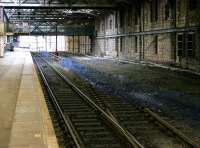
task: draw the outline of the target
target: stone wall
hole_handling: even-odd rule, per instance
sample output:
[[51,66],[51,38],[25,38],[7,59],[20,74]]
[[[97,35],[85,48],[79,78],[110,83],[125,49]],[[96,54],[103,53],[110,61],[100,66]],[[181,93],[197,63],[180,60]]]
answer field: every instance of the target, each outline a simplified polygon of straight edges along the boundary
[[174,62],[174,52],[171,39],[171,34],[161,34],[157,35],[149,35],[145,36],[145,45],[144,60],[147,60],[152,61],[165,63]]
[[90,54],[91,52],[91,38],[88,36],[68,36],[67,38],[66,36],[66,41],[68,46],[67,47],[66,51],[71,53],[86,54]]
[[[145,0],[126,7],[124,9],[113,12],[107,13],[106,15],[100,16],[96,19],[95,26],[96,31],[97,35],[95,42],[95,46],[94,53],[98,55],[103,55],[117,57],[125,59],[136,60],[141,60],[152,61],[158,63],[175,64],[183,67],[192,69],[199,70],[200,60],[200,37],[199,33],[200,27],[200,1],[196,0]],[[180,38],[179,34],[183,34],[182,47],[180,53]]]
[[116,18],[116,14],[115,12],[111,12],[104,16],[98,17],[95,23],[96,29],[96,31],[98,38],[95,43],[96,54],[103,56],[113,56],[113,57],[117,56],[117,51],[116,38],[108,38],[104,39],[104,36],[112,35],[117,33],[116,23],[115,18]]

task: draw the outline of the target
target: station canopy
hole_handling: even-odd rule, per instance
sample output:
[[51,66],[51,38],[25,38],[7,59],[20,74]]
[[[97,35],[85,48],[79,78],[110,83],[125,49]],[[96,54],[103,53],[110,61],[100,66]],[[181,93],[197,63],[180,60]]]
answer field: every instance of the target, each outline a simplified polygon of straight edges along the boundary
[[[90,32],[91,26],[95,26],[93,24],[96,17],[100,15],[103,15],[109,11],[112,11],[121,7],[129,5],[135,1],[133,0],[1,0],[0,5],[4,10],[7,22],[10,24],[10,29],[16,29],[14,30],[9,30],[12,32],[16,32],[37,33],[42,34],[46,33],[49,34],[57,32],[63,32],[78,31],[83,30],[85,32]],[[82,29],[79,28],[82,27]]]

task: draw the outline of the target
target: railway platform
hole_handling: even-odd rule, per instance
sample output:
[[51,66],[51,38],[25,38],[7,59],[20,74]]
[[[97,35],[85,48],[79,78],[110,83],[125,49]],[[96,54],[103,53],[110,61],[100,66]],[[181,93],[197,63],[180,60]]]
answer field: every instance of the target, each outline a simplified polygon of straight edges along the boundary
[[0,148],[49,148],[57,148],[58,146],[56,136],[53,127],[51,119],[46,105],[45,100],[40,83],[35,70],[31,56],[29,51],[25,51],[24,49],[19,49],[14,52],[9,52],[5,54],[4,58],[0,58],[0,81],[1,79],[0,88],[0,94],[1,92],[0,101]]

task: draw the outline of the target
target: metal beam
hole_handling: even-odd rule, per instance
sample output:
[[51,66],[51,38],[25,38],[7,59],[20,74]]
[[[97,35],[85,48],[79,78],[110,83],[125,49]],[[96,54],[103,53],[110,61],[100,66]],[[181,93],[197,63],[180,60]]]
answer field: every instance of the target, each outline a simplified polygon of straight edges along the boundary
[[118,34],[114,34],[102,36],[98,36],[95,38],[99,39],[114,38],[120,37],[135,36],[151,35],[160,34],[172,33],[179,32],[187,32],[200,31],[200,26],[193,26],[189,27],[188,28],[186,27],[174,28],[162,29],[158,29],[149,31],[137,32],[130,33]]
[[21,23],[31,23],[31,24],[37,21],[37,22],[41,22],[45,23],[49,22],[52,23],[56,23],[56,22],[64,25],[67,24],[65,25],[72,24],[79,24],[90,23],[94,22],[94,19],[89,19],[91,20],[86,19],[82,18],[84,19],[80,19],[76,18],[78,19],[58,19],[60,20],[54,19],[32,19],[34,20],[26,19],[19,20],[15,19],[14,19],[9,22],[14,24]]
[[[57,34],[59,35],[63,35],[74,36],[72,35],[81,36],[85,36],[83,35],[89,36],[93,36],[94,34],[94,28],[90,27],[68,27],[66,28],[62,28],[64,29],[57,28]],[[30,32],[30,36],[31,35],[56,35],[56,27],[53,31],[52,29],[47,31],[43,30],[41,29],[43,28],[40,28],[41,32],[37,31]],[[19,30],[21,31],[14,32],[14,34],[19,35],[25,35],[29,34],[29,32],[23,32],[23,30]]]
[[13,16],[9,18],[12,20],[16,20],[16,19],[24,21],[30,19],[28,20],[33,19],[46,19],[44,20],[53,19],[61,19],[59,20],[68,19],[66,20],[73,19],[71,20],[76,19],[86,19],[90,20],[95,18],[92,16],[74,16],[76,15],[70,16],[66,16],[62,15],[64,16],[58,15],[45,15],[47,16],[41,15],[30,15],[26,14],[28,15],[19,15],[21,16],[15,15],[11,15]]
[[3,14],[5,17],[7,21],[8,23],[9,21],[9,19],[4,9],[3,10]]
[[67,5],[69,4],[53,4],[49,5],[33,4],[23,4],[19,5],[15,4],[2,4],[2,6],[6,9],[114,9],[118,8],[114,5],[100,5],[102,4],[97,5],[93,5],[79,4]]

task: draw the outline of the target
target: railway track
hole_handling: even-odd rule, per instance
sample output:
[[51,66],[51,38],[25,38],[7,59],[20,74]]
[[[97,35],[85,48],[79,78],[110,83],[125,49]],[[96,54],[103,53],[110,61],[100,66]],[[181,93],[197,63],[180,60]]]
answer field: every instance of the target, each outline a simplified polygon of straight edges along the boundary
[[[47,91],[44,84],[43,86],[42,84],[42,90],[44,95],[45,101],[47,105],[48,110],[51,118],[52,124],[53,122],[53,127],[56,135],[59,147],[60,148],[76,148],[75,144],[69,132],[69,130],[66,130],[65,126],[64,125],[61,117],[59,117],[56,109],[53,104]],[[39,77],[40,83],[43,83],[41,77]]]
[[48,64],[39,57],[34,57],[34,60],[38,67],[41,76],[47,88],[56,109],[63,121],[65,125],[66,129],[66,133],[69,131],[77,147],[82,148],[109,147],[107,148],[118,147],[120,148],[125,147],[144,147],[125,130],[115,121],[106,113],[98,107],[98,106],[76,89],[66,80]]
[[[124,147],[128,146],[123,143],[129,143],[129,147],[137,147],[137,144],[142,147],[150,147],[154,148],[159,147],[166,148],[179,148],[196,147],[200,147],[191,140],[191,139],[186,136],[161,118],[156,114],[147,108],[143,109],[133,105],[119,98],[104,94],[104,93],[96,91],[88,85],[86,85],[79,80],[73,77],[73,75],[67,75],[72,80],[76,80],[75,83],[78,87],[77,89],[81,90],[84,95],[89,99],[91,98],[93,102],[92,105],[96,105],[98,108],[102,109],[105,114],[110,117],[113,121],[125,131],[125,136],[121,134],[120,138],[123,142],[118,143],[113,145],[115,146]],[[55,88],[56,84],[60,86],[60,79],[56,79],[58,80],[54,80],[52,89],[54,89],[55,94],[62,94],[61,96],[57,95],[58,100],[62,100],[60,103],[63,108],[68,108],[64,111],[68,114],[73,115],[73,110],[77,113],[80,108],[82,113],[85,109],[86,111],[85,105],[80,104],[76,101],[76,97],[72,97],[65,103],[62,102],[65,97],[60,97],[68,91],[68,89],[61,89],[61,92]],[[87,120],[88,124],[88,128],[97,127],[96,121],[93,125],[94,120],[90,120],[84,115],[82,119],[83,121]],[[37,61],[43,61],[40,67],[47,70],[48,64],[53,61],[46,62],[37,57]],[[75,124],[73,125],[81,125],[83,122],[78,119],[76,120],[72,119],[70,122]],[[65,73],[66,76],[66,72],[61,69],[58,70],[54,67],[52,71],[56,71],[58,73]],[[46,72],[47,79],[52,79],[50,72]],[[105,136],[100,134],[100,141],[105,141]],[[116,137],[111,140],[115,143],[119,137],[113,136]],[[91,137],[94,138],[95,133],[90,133]],[[112,147],[107,144],[101,147]],[[120,132],[118,128],[116,131],[110,133],[116,133],[117,130],[119,134]],[[79,136],[82,132],[76,130]],[[71,106],[76,105],[75,109]],[[75,104],[70,105],[73,101]],[[107,130],[111,130],[106,126]],[[84,136],[80,136],[82,140]],[[65,76],[63,76],[63,77],[65,81]],[[74,126],[75,129],[79,129]],[[111,142],[111,146],[113,143]]]
[[[72,68],[72,70],[73,72],[77,73],[77,75],[81,74],[85,74],[83,79],[88,79],[86,80],[91,82],[97,87],[101,88],[101,87],[105,90],[108,86],[108,92],[110,92],[110,94],[114,93],[120,95],[124,100],[125,98],[132,104],[145,107],[146,106],[150,108],[166,121],[178,129],[183,133],[192,139],[197,143],[200,143],[199,127],[200,123],[199,117],[197,109],[194,104],[194,107],[188,106],[186,102],[186,104],[178,101],[180,99],[174,98],[175,99],[170,98],[159,98],[154,99],[160,101],[158,100],[162,99],[162,102],[163,106],[161,107],[156,106],[150,103],[150,104],[137,100],[139,99],[134,99],[128,91],[127,88],[124,93],[122,92],[118,92],[123,90],[123,87],[120,83],[119,90],[117,87],[117,92],[115,93],[115,90],[111,87],[110,89],[109,86],[110,85],[112,86],[111,82],[114,81],[114,85],[116,80],[118,80],[119,79],[115,77],[110,79],[107,84],[105,79],[109,79],[109,78],[110,76],[103,72],[99,71],[102,66],[100,66],[99,70],[99,65],[109,65],[112,66],[112,64],[117,64],[113,61],[112,63],[109,59],[97,59],[98,62],[95,61],[97,65],[97,69],[86,62],[91,62],[94,57],[90,56],[83,56],[84,59],[84,57],[89,58],[84,60],[84,62],[81,61],[82,58],[79,59],[75,56],[81,57],[81,55],[75,55],[69,54],[65,52],[59,52],[59,56],[63,57],[63,59],[73,59],[71,60],[75,62],[72,65],[76,68]],[[79,72],[79,68],[81,69],[82,65],[83,67],[83,72]],[[122,61],[117,61],[119,65],[120,63],[124,64],[124,62]],[[66,66],[68,65],[63,65],[63,67],[69,67],[70,70],[71,68],[72,67]],[[102,80],[98,80],[97,77],[99,78],[102,77]],[[148,93],[145,91],[144,92],[148,97]],[[190,99],[193,99],[190,96],[186,96]],[[128,92],[130,97],[128,97],[127,98]],[[134,90],[134,86],[129,86],[132,87]],[[140,88],[142,92],[143,92],[142,88]],[[104,64],[108,62],[108,64]],[[149,92],[150,94],[153,92]],[[129,83],[126,84],[129,85]],[[189,101],[188,104],[190,104]]]

